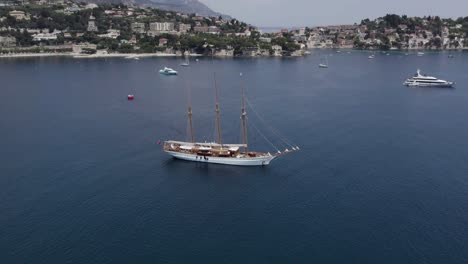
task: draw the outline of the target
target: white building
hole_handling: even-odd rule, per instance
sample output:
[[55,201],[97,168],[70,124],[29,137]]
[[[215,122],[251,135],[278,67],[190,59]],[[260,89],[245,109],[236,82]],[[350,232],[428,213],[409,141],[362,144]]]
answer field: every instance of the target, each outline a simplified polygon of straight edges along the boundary
[[88,24],[87,31],[93,32],[97,32],[98,30],[98,28],[95,22],[95,17],[92,15],[90,15],[90,17],[88,21]]
[[180,23],[178,26],[178,31],[181,33],[186,33],[191,30],[191,26],[190,24],[186,24]]
[[273,45],[272,47],[274,57],[275,56],[282,56],[282,46],[278,45]]
[[73,6],[69,6],[64,9],[64,13],[68,15],[72,14],[81,10],[81,8],[76,4],[71,5]]
[[32,35],[34,41],[52,40],[56,40],[57,38],[57,34],[59,33],[54,32],[52,33],[40,33]]
[[98,5],[93,3],[89,3],[91,4],[88,4],[83,8],[88,9],[93,9],[98,8]]
[[115,39],[119,37],[120,35],[120,30],[114,29],[109,29],[106,34],[102,34],[98,35],[98,37],[103,38],[110,38]]
[[306,28],[302,27],[304,28],[300,28],[298,32],[298,35],[301,36],[305,35]]
[[28,15],[23,11],[14,10],[9,12],[9,15],[13,17],[17,20],[28,20],[30,19]]
[[168,22],[154,22],[149,24],[150,28],[150,31],[157,32],[165,32],[174,31],[174,23]]

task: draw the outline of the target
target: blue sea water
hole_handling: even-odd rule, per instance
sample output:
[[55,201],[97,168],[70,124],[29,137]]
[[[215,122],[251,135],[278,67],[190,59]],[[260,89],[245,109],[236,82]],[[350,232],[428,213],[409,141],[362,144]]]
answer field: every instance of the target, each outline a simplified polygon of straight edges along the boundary
[[[317,51],[305,58],[223,59],[202,58],[187,68],[177,67],[183,59],[169,58],[149,58],[140,60],[43,58],[0,59],[0,263],[417,263],[468,263],[468,53],[458,53],[450,60],[445,53],[429,53],[421,57],[392,52],[389,57],[378,53],[375,60],[367,60],[368,53]],[[240,73],[242,71],[250,103],[265,121],[301,147],[301,151],[278,158],[270,166],[251,168],[201,164],[174,160],[161,151],[158,140],[187,138],[186,108],[189,97],[193,106],[195,137],[200,141],[213,140],[215,133],[213,71],[219,87],[224,142],[238,142],[240,137]],[[401,85],[418,67],[428,74],[457,82],[456,89],[409,88]],[[285,148],[268,127],[248,108],[250,148],[266,151],[275,151],[251,125],[256,125],[279,148]],[[180,71],[177,77],[160,76],[156,71],[165,66],[173,67]],[[331,68],[319,69],[317,65],[326,53]],[[135,94],[135,101],[127,101],[126,94]]]

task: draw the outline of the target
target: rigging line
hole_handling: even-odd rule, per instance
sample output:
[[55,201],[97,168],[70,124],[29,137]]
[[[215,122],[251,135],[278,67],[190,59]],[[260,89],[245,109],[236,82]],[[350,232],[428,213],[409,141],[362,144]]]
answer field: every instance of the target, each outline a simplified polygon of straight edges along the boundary
[[264,119],[253,107],[251,103],[247,97],[246,100],[246,101],[250,108],[259,119],[277,136],[279,137],[279,139],[283,141],[286,145],[290,147],[294,147],[298,145],[289,140],[284,136],[276,129],[267,123]]
[[248,103],[251,109],[256,115],[275,135],[279,137],[279,139],[283,141],[286,145],[290,147],[294,147],[298,145],[296,144],[284,136],[276,129],[267,123],[263,117],[255,110],[249,100]]
[[282,134],[266,122],[264,118],[257,112],[250,101],[246,98],[247,103],[250,108],[259,119],[261,121],[267,126],[278,136],[286,141],[287,141],[285,137],[281,135]]
[[280,150],[269,140],[268,139],[262,132],[261,134],[261,132],[253,122],[251,125],[265,140],[278,152],[280,152]]
[[282,137],[279,133],[274,131],[275,130],[264,121],[266,120],[262,120],[262,118],[253,108],[249,102],[247,98],[247,103],[250,107],[250,108],[261,122],[266,126],[270,128],[271,132],[273,132],[274,135],[280,139],[279,143],[282,149],[283,148],[291,148],[294,147],[290,144],[284,139]]

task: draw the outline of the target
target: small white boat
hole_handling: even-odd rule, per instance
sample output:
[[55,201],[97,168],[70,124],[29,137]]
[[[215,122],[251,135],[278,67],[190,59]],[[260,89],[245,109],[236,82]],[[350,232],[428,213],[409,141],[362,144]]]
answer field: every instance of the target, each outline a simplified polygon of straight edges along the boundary
[[317,66],[320,68],[326,68],[330,67],[328,65],[328,58],[329,57],[325,56],[325,61],[323,61]]
[[375,55],[373,54],[369,56],[368,55],[368,59],[374,59],[375,57]]
[[185,62],[181,63],[180,66],[186,67],[190,66],[189,60],[189,56],[188,58],[187,56]]
[[174,70],[171,68],[165,67],[165,68],[160,70],[159,73],[165,75],[177,75],[178,72]]
[[421,52],[417,52],[417,56],[422,56],[426,53]]
[[130,59],[139,60],[140,58],[138,56],[134,55],[129,55],[131,56],[126,56],[125,59]]

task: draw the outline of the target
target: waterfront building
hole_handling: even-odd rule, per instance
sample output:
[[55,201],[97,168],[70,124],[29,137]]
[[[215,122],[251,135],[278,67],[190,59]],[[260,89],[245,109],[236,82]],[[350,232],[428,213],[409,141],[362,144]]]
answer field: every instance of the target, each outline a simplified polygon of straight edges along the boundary
[[247,47],[242,50],[242,54],[243,56],[254,57],[258,55],[259,55],[260,52],[259,51],[258,47]]
[[272,46],[273,54],[273,55],[279,57],[277,56],[282,56],[282,46],[278,45],[274,45]]
[[215,50],[214,56],[225,57],[233,57],[234,55],[234,49],[230,46],[228,46],[227,49],[221,49]]
[[72,49],[73,53],[77,53],[77,54],[81,53],[85,50],[95,50],[97,49],[97,45],[88,43],[82,43],[78,44],[72,45]]

